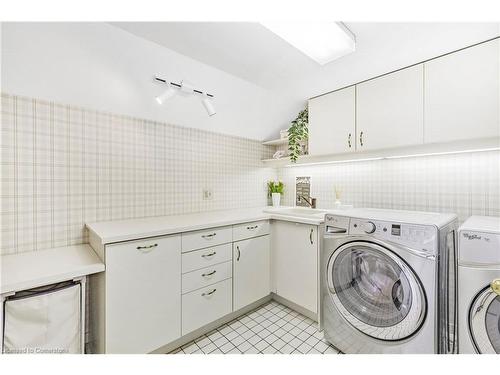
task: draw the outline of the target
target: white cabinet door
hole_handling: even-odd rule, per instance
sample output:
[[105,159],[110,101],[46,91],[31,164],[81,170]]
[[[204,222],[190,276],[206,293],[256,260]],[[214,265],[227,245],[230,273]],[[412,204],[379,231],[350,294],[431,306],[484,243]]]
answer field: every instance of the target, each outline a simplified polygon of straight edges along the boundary
[[269,235],[258,237],[233,243],[233,295],[234,309],[235,311],[252,303],[270,294],[270,244]]
[[106,353],[148,353],[180,337],[181,333],[181,236],[169,236],[129,242],[113,245],[106,245],[105,253],[106,269],[105,275],[106,279],[106,317],[105,326],[106,336],[105,341]]
[[420,64],[356,85],[357,147],[357,151],[382,149],[421,144],[423,143],[423,65]]
[[274,221],[272,224],[272,247],[273,251],[272,264],[272,270],[274,286],[276,294],[307,309],[313,313],[317,313],[318,277],[318,227],[314,225],[303,224],[280,221]]
[[355,88],[356,87],[352,86],[309,100],[309,155],[322,155],[355,151]]
[[462,50],[425,63],[425,143],[430,143],[493,137],[498,137],[500,132],[499,115],[499,84],[500,44],[499,39]]

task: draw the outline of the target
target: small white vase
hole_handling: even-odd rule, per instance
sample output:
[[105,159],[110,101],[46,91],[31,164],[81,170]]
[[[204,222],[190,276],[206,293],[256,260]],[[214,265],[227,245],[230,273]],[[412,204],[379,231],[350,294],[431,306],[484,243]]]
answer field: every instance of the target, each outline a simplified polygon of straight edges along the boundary
[[280,205],[281,194],[279,193],[272,193],[272,203],[273,207],[279,207]]
[[342,205],[341,201],[338,199],[336,199],[334,203],[334,209],[340,209]]

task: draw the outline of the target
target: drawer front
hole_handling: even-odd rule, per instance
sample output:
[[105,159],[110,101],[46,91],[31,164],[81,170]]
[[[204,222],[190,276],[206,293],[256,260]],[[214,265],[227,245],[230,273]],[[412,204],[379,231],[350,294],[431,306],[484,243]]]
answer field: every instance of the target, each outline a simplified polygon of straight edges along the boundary
[[214,321],[232,312],[232,279],[228,279],[218,283],[193,291],[182,296],[182,334],[184,335]]
[[215,265],[216,264],[232,260],[232,244],[228,242],[228,244],[210,247],[205,249],[190,252],[182,254],[182,273],[185,273]]
[[222,263],[209,267],[187,273],[182,275],[182,293],[184,294],[200,288],[206,287],[210,285],[232,277],[232,261],[227,261],[229,262]]
[[241,224],[235,225],[233,227],[233,240],[236,241],[259,236],[269,234],[269,223],[266,219],[265,221],[258,221]]
[[216,245],[232,242],[232,227],[222,227],[218,228],[214,228],[205,230],[185,233],[182,234],[182,252],[184,252],[210,247]]

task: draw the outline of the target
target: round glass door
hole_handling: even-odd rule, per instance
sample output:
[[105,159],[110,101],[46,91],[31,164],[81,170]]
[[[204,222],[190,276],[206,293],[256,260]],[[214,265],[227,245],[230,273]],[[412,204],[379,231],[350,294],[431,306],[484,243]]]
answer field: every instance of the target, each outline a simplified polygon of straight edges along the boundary
[[363,333],[375,338],[389,341],[400,340],[413,334],[419,329],[425,317],[426,307],[425,297],[419,280],[408,265],[391,251],[377,244],[359,241],[346,244],[336,250],[330,258],[327,270],[327,278],[332,299],[336,307],[348,322]]
[[476,297],[471,307],[469,318],[469,326],[472,339],[477,351],[486,354],[500,354],[500,296],[491,289],[491,287],[487,287]]

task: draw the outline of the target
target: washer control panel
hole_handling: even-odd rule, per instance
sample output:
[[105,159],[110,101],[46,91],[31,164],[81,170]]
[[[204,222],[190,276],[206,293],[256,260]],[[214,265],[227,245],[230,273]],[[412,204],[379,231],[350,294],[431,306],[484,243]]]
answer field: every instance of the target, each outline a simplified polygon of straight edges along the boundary
[[424,252],[430,255],[436,255],[438,246],[438,233],[437,228],[431,225],[424,225],[392,222],[346,217],[331,215],[326,215],[325,220],[325,230],[326,234],[368,235],[378,239],[398,244]]

